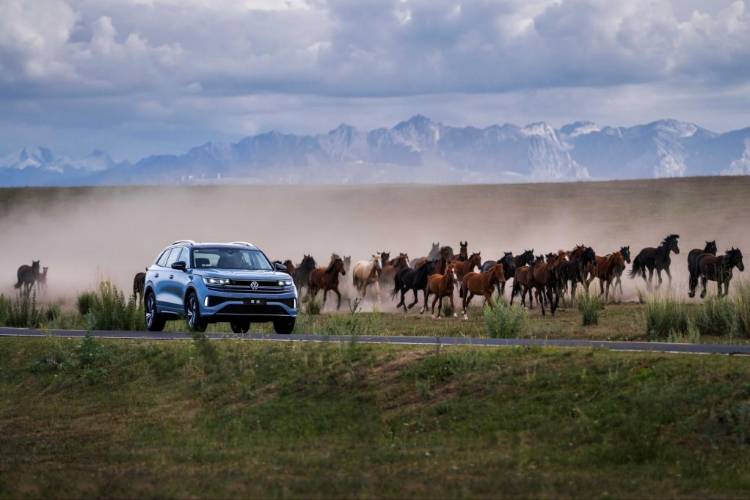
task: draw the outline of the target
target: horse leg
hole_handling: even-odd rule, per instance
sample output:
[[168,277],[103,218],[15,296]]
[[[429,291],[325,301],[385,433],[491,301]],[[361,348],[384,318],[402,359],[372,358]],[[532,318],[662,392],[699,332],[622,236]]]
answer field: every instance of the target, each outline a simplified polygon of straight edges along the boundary
[[[434,320],[435,317],[435,311],[434,311],[436,303],[438,302],[439,294],[436,294],[432,302],[431,309],[431,313]],[[439,309],[438,312],[438,316],[439,318],[440,311]]]
[[323,301],[321,308],[322,310],[325,306],[325,304],[327,299],[327,295],[329,290],[327,288],[323,290],[325,291],[324,292]]
[[414,295],[414,299],[413,302],[409,304],[408,309],[412,309],[411,308],[418,303],[418,291],[415,287],[414,289],[412,289]]
[[450,297],[451,310],[453,311],[453,317],[457,317],[457,314],[454,303],[453,293],[451,293],[449,297]]
[[671,290],[672,284],[672,278],[671,273],[669,267],[666,267],[664,270],[668,277],[668,285]]
[[656,269],[658,281],[657,289],[660,289],[663,283],[663,279],[661,273],[661,269],[658,268]]
[[341,305],[341,295],[337,288],[332,290],[337,294],[337,310],[339,310]]
[[546,316],[545,309],[544,298],[543,293],[543,289],[541,289],[537,288],[536,292],[538,301],[539,301],[540,306],[542,314],[542,316]]
[[701,295],[700,294],[701,299],[705,298],[707,291],[706,289],[707,285],[707,278],[704,276],[701,277],[702,290]]

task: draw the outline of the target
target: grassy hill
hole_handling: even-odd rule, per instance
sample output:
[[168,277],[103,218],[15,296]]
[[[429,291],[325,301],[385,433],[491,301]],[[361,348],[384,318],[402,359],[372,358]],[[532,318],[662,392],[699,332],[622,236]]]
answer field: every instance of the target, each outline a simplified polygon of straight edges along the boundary
[[750,366],[744,358],[631,354],[581,350],[523,349],[446,349],[356,345],[286,345],[229,341],[149,342],[43,339],[1,339],[0,354],[0,496],[180,496],[345,497],[610,496],[743,496],[750,487]]

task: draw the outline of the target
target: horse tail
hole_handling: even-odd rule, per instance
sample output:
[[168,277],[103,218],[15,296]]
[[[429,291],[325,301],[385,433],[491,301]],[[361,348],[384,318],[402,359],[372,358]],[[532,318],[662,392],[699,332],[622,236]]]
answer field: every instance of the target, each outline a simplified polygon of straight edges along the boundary
[[22,280],[18,279],[20,280],[15,284],[14,283],[14,288],[18,289],[21,288],[22,284]]
[[638,277],[639,275],[645,279],[646,277],[645,265],[644,264],[639,257],[635,257],[632,268],[628,274],[631,279]]

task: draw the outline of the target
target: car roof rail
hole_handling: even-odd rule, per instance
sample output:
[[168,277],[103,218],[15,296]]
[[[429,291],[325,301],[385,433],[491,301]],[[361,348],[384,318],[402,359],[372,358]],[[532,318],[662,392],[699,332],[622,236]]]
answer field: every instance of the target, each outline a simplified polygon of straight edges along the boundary
[[233,241],[235,242],[231,242],[231,244],[241,245],[255,248],[255,245],[245,241]]
[[194,245],[196,241],[184,239],[186,240],[180,240],[174,241],[171,245],[183,244],[187,244]]

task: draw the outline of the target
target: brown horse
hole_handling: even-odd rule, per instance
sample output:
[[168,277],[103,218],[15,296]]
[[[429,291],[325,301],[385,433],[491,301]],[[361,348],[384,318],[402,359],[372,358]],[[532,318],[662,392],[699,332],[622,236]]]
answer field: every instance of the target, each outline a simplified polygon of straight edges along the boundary
[[288,259],[282,262],[282,264],[286,267],[286,273],[293,277],[295,275],[296,267],[292,261],[292,260]]
[[[622,274],[626,268],[626,263],[630,262],[629,246],[624,246],[618,251],[607,255],[603,257],[596,255],[596,264],[593,271],[593,277],[598,278],[600,286],[600,295],[605,295],[605,302],[608,301],[610,287],[615,281],[615,289]],[[622,286],[620,281],[620,292],[622,296]]]
[[[428,279],[425,297],[425,301],[423,313],[427,306],[427,300],[430,295],[435,295],[431,307],[431,311],[433,318],[439,319],[442,311],[442,302],[444,297],[449,297],[454,317],[457,316],[454,305],[453,296],[454,287],[458,280],[453,263],[449,263],[444,274],[432,274]],[[437,317],[435,314],[435,304],[439,302]]]
[[497,263],[487,271],[483,272],[470,272],[465,275],[461,282],[461,287],[459,295],[463,298],[462,302],[464,319],[468,319],[467,308],[472,299],[476,295],[483,295],[485,300],[484,304],[492,308],[494,307],[492,296],[495,286],[499,283],[504,283],[506,280],[504,272],[504,267],[502,263]]
[[[717,256],[707,253],[705,253],[698,257],[698,266],[702,287],[701,298],[705,298],[707,291],[707,283],[709,280],[717,282],[718,294],[720,296],[728,294],[729,285],[733,274],[733,268],[736,267],[740,272],[744,271],[743,254],[738,248],[732,248],[721,256]],[[694,289],[690,291],[694,294]]]
[[[555,276],[552,270],[552,266],[540,256],[531,268],[531,273],[530,288],[534,289],[541,309],[542,315],[545,316],[545,301],[549,303],[551,313],[554,317],[559,301],[559,296],[556,285]],[[552,254],[551,259],[558,258]]]
[[454,258],[454,260],[461,261],[466,261],[468,258],[468,242],[466,241],[459,241],[460,249],[458,256]]
[[531,265],[525,265],[523,266],[517,267],[514,276],[513,287],[511,293],[511,299],[510,304],[512,305],[515,296],[520,293],[521,297],[522,305],[525,306],[525,298],[528,293],[529,300],[529,308],[533,309],[532,278]]
[[471,254],[465,261],[454,261],[455,271],[457,276],[459,280],[462,280],[465,275],[469,273],[474,271],[475,268],[481,267],[481,252],[476,252]]
[[338,289],[339,285],[339,275],[345,275],[346,273],[343,260],[338,255],[334,254],[331,258],[329,265],[325,268],[322,267],[314,269],[309,276],[308,291],[308,296],[314,299],[320,289],[324,291],[323,306],[325,306],[328,291],[331,290],[337,295],[337,311],[340,307],[341,303],[341,295]]

